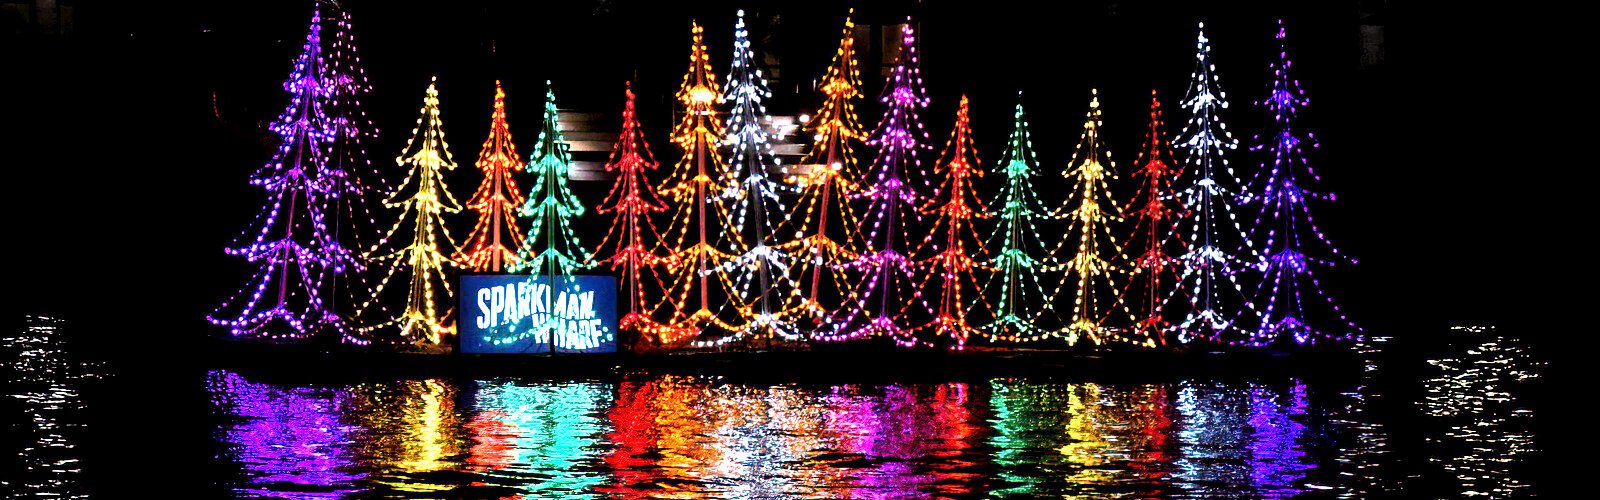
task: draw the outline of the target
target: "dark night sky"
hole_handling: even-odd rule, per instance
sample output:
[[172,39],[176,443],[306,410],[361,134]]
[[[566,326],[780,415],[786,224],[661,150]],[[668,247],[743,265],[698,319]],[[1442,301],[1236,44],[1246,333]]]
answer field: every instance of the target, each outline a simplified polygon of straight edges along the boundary
[[[1191,68],[1194,20],[1207,19],[1224,84],[1235,106],[1229,127],[1247,136],[1264,122],[1250,102],[1264,94],[1275,17],[1286,16],[1299,75],[1313,102],[1304,124],[1317,130],[1323,146],[1313,161],[1340,201],[1315,208],[1328,233],[1363,264],[1327,279],[1368,329],[1398,334],[1461,319],[1497,319],[1540,328],[1560,323],[1554,307],[1532,292],[1550,269],[1535,259],[1587,258],[1550,248],[1563,240],[1542,228],[1577,215],[1551,187],[1586,167],[1587,155],[1533,129],[1522,107],[1550,108],[1585,91],[1519,92],[1552,57],[1514,46],[1528,41],[1504,29],[1556,16],[1541,11],[1443,11],[1402,2],[1372,4],[1386,30],[1386,63],[1364,70],[1359,61],[1360,2],[1350,1],[1286,8],[1278,2],[1092,2],[1048,12],[1033,2],[981,2],[868,2],[857,23],[886,22],[914,13],[923,25],[923,72],[935,101],[923,118],[941,145],[960,92],[971,93],[977,137],[984,158],[998,158],[1017,88],[1025,90],[1047,187],[1075,143],[1090,85],[1100,86],[1109,138],[1119,166],[1128,167],[1137,149],[1150,87],[1175,103]],[[243,1],[235,2],[75,2],[72,35],[3,34],[3,90],[8,112],[5,209],[10,233],[9,312],[54,312],[91,324],[107,339],[194,338],[212,331],[201,317],[243,280],[243,268],[220,251],[259,208],[261,194],[244,180],[270,153],[263,126],[286,102],[280,85],[303,38],[310,2]],[[847,2],[559,2],[535,7],[512,1],[431,2],[349,1],[375,93],[368,105],[384,134],[371,156],[384,167],[404,143],[429,74],[439,74],[446,130],[466,176],[485,131],[493,78],[506,80],[513,129],[522,144],[534,138],[541,80],[554,79],[564,107],[616,114],[623,80],[637,77],[643,118],[662,161],[677,156],[661,138],[669,126],[668,100],[685,64],[690,17],[705,22],[714,65],[725,73],[735,7],[781,23],[752,26],[755,37],[770,36],[789,77],[815,78],[829,61]],[[775,112],[814,105],[817,95],[776,90]],[[876,105],[862,105],[862,123],[876,123]],[[469,195],[473,180],[453,180],[457,196]],[[1234,165],[1249,170],[1255,162],[1241,152]],[[876,98],[877,80],[868,76],[868,98]],[[213,91],[222,120],[212,117]]]

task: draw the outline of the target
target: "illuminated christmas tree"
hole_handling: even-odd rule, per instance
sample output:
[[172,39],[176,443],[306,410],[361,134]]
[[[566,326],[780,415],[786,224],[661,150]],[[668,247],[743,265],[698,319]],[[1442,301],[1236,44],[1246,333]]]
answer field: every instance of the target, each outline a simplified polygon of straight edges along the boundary
[[[1256,136],[1257,145],[1251,148],[1270,160],[1270,165],[1263,161],[1244,198],[1246,204],[1260,207],[1249,234],[1251,240],[1259,243],[1263,259],[1256,265],[1262,279],[1252,298],[1263,320],[1248,342],[1259,345],[1286,338],[1301,344],[1325,340],[1347,340],[1353,338],[1361,332],[1326,292],[1313,270],[1313,266],[1331,267],[1342,261],[1354,264],[1355,260],[1344,255],[1328,239],[1312,218],[1307,198],[1334,201],[1335,195],[1315,192],[1308,185],[1321,180],[1308,163],[1303,143],[1317,148],[1315,136],[1308,132],[1303,136],[1295,129],[1294,122],[1300,109],[1309,103],[1298,81],[1289,76],[1292,63],[1287,54],[1283,21],[1279,20],[1278,38],[1280,49],[1277,60],[1270,64],[1273,77],[1269,97],[1259,102],[1273,116],[1269,133]],[[1328,257],[1311,256],[1303,252],[1319,249]],[[1309,310],[1306,301],[1319,308],[1325,303],[1326,309]]]
[[1109,227],[1122,220],[1107,183],[1116,179],[1115,165],[1099,137],[1102,124],[1097,92],[1093,92],[1083,132],[1064,176],[1072,181],[1071,191],[1055,215],[1068,220],[1067,230],[1051,255],[1061,255],[1070,249],[1072,258],[1053,267],[1065,271],[1065,276],[1050,296],[1060,298],[1062,290],[1070,286],[1073,299],[1073,311],[1061,333],[1070,345],[1082,339],[1099,344],[1109,339],[1110,333],[1103,323],[1114,301],[1116,291],[1112,282],[1113,266],[1111,260],[1120,250]]
[[703,40],[703,29],[695,22],[692,26],[691,62],[676,96],[682,107],[682,117],[672,132],[671,139],[683,152],[671,175],[661,186],[660,193],[669,199],[674,207],[674,213],[667,229],[666,241],[672,252],[667,261],[669,280],[664,299],[658,307],[664,318],[662,326],[652,331],[665,346],[678,344],[698,334],[707,326],[719,327],[724,333],[739,330],[740,326],[718,317],[718,312],[735,315],[736,311],[722,306],[728,291],[714,274],[718,264],[734,257],[714,246],[720,228],[729,226],[728,216],[721,205],[712,199],[727,182],[727,177],[718,172],[722,161],[717,149],[722,130],[721,120],[716,116],[716,106],[722,101],[721,90],[715,79]]
[[987,244],[992,258],[984,264],[990,272],[984,288],[993,310],[993,320],[979,330],[991,340],[1011,342],[1042,340],[1054,333],[1039,326],[1048,294],[1039,276],[1045,266],[1046,247],[1041,237],[1038,222],[1050,218],[1033,187],[1032,181],[1037,167],[1020,93],[1015,111],[1013,128],[997,172],[1004,182],[991,206],[996,210],[997,224]]
[[912,237],[907,227],[921,222],[917,207],[919,195],[910,184],[909,175],[923,172],[918,155],[930,149],[927,136],[917,112],[929,104],[921,80],[913,29],[909,19],[902,29],[902,49],[888,79],[882,100],[886,109],[877,129],[868,143],[877,147],[877,155],[867,177],[867,188],[857,196],[868,200],[869,210],[865,218],[865,250],[853,261],[843,264],[860,276],[851,295],[855,303],[836,312],[830,325],[813,335],[822,340],[885,336],[904,346],[919,344],[910,326],[912,311],[930,311],[931,307],[922,299],[909,256],[909,245]]
[[797,287],[793,301],[799,309],[795,323],[813,330],[843,304],[849,304],[850,282],[844,270],[836,264],[855,260],[861,244],[860,220],[850,204],[850,199],[860,192],[853,145],[864,138],[854,110],[854,100],[860,98],[861,83],[853,46],[855,26],[847,16],[839,46],[823,80],[824,103],[806,127],[815,135],[814,147],[802,161],[801,171],[790,179],[801,191],[799,199],[787,218],[796,228],[796,238],[780,247],[797,258],[791,268]]
[[[514,270],[545,277],[552,291],[588,264],[589,258],[572,229],[574,219],[584,213],[584,208],[570,189],[568,182],[571,160],[569,148],[560,124],[553,88],[548,81],[541,130],[525,168],[535,179],[519,215],[529,219],[529,227]],[[546,296],[546,311],[554,310],[555,293]],[[558,328],[559,317],[548,314],[549,328]]]
[[[597,208],[597,212],[614,214],[612,224],[595,250],[596,263],[609,263],[612,270],[619,273],[624,309],[618,326],[623,330],[636,332],[655,331],[659,328],[650,318],[651,308],[646,305],[646,285],[660,291],[665,286],[655,267],[664,260],[652,251],[661,242],[661,236],[651,220],[651,214],[667,211],[667,205],[656,193],[647,179],[647,173],[658,166],[641,131],[635,112],[634,96],[630,83],[626,93],[626,102],[622,117],[621,133],[606,165],[606,171],[616,175],[616,180],[611,190]],[[644,281],[646,274],[652,279]]]
[[1174,238],[1174,228],[1183,210],[1173,191],[1172,183],[1178,172],[1173,166],[1171,151],[1166,139],[1160,100],[1152,89],[1149,123],[1144,149],[1135,163],[1133,177],[1139,189],[1122,212],[1134,217],[1133,228],[1123,248],[1141,253],[1131,257],[1129,278],[1123,288],[1118,302],[1131,321],[1131,326],[1122,339],[1150,347],[1166,344],[1166,335],[1171,328],[1165,305],[1175,292],[1177,266],[1174,255],[1183,253],[1184,248],[1180,240]]
[[323,111],[328,93],[323,64],[319,13],[313,13],[309,32],[284,88],[291,96],[290,103],[269,128],[282,138],[272,159],[253,173],[250,182],[268,191],[267,202],[251,226],[226,250],[230,255],[241,256],[257,268],[245,286],[207,317],[212,323],[227,327],[233,336],[254,336],[277,339],[306,338],[325,330],[343,334],[343,320],[323,303],[325,276],[345,270],[354,259],[330,231],[325,204],[339,188],[337,177],[327,175],[329,141],[334,139],[333,125]]
[[[330,122],[329,155],[325,171],[333,182],[332,196],[323,198],[323,211],[334,216],[331,232],[342,248],[356,250],[367,248],[378,239],[382,230],[376,218],[384,211],[380,201],[390,188],[369,157],[366,144],[377,139],[378,130],[367,115],[361,100],[372,92],[357,50],[350,13],[340,9],[335,16],[334,31],[325,67],[328,82],[326,112]],[[365,264],[354,251],[343,251],[338,265],[327,276],[329,309],[340,313],[341,317],[353,316],[353,309],[371,296],[373,286],[365,272]],[[346,335],[346,341],[365,343],[370,340]],[[354,330],[341,325],[340,330],[348,332]]]
[[1195,340],[1226,341],[1246,335],[1237,325],[1241,315],[1249,312],[1249,303],[1236,275],[1255,255],[1234,213],[1233,203],[1240,184],[1226,158],[1227,152],[1237,147],[1237,142],[1228,131],[1220,114],[1229,107],[1210,56],[1210,46],[1201,23],[1197,41],[1196,64],[1182,105],[1190,114],[1174,145],[1185,166],[1178,183],[1182,187],[1177,194],[1184,206],[1184,214],[1176,228],[1188,249],[1176,258],[1181,270],[1177,294],[1171,300],[1186,297],[1188,314],[1174,328],[1181,343]]
[[477,223],[465,242],[464,251],[455,258],[466,269],[481,272],[501,272],[516,264],[521,245],[517,220],[517,210],[525,201],[513,176],[514,172],[522,167],[506,119],[504,91],[496,80],[490,131],[480,150],[476,166],[485,175],[466,207],[478,213]]
[[971,134],[967,98],[964,94],[960,102],[953,131],[935,171],[945,177],[921,211],[936,216],[928,236],[914,254],[932,254],[917,263],[927,268],[923,289],[935,299],[934,318],[921,329],[929,332],[937,343],[944,343],[954,350],[963,348],[968,338],[978,330],[968,322],[968,310],[981,307],[988,310],[988,305],[982,298],[975,272],[983,255],[983,242],[973,226],[973,218],[987,218],[986,209],[977,198],[973,182],[983,174]]
[[733,224],[723,238],[725,251],[737,256],[721,263],[718,271],[722,282],[731,287],[742,328],[727,335],[707,341],[701,345],[719,345],[746,338],[769,340],[775,336],[793,340],[800,338],[783,301],[794,288],[788,279],[787,270],[792,258],[777,245],[776,231],[786,211],[778,196],[788,190],[770,177],[769,170],[776,164],[767,132],[762,122],[769,121],[763,101],[771,96],[765,79],[753,64],[751,48],[741,9],[735,27],[734,51],[724,100],[732,102],[724,143],[731,148],[727,173],[730,177],[722,194],[725,210]]
[[[409,287],[405,294],[405,308],[398,316],[384,319],[363,329],[369,332],[396,328],[399,340],[438,345],[456,330],[451,318],[454,304],[451,284],[445,273],[457,264],[445,256],[457,253],[457,245],[444,227],[443,214],[460,212],[461,206],[449,192],[442,171],[455,169],[441,126],[435,77],[427,88],[417,125],[397,163],[408,170],[407,175],[385,202],[385,206],[402,209],[400,218],[368,254],[371,264],[386,267],[387,272],[376,288],[372,299],[357,310],[362,315],[381,300],[390,283],[397,275],[404,274]],[[409,239],[395,237],[409,231]]]

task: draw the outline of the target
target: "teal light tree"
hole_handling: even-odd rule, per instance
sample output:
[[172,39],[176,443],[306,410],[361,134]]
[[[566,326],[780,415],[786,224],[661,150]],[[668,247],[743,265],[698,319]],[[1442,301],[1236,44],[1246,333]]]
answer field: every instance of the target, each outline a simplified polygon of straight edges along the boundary
[[1053,330],[1040,327],[1048,294],[1040,277],[1048,251],[1042,238],[1039,223],[1050,218],[1033,186],[1033,179],[1038,168],[1033,149],[1020,91],[1013,119],[1013,127],[997,171],[1003,185],[990,205],[997,225],[986,242],[990,259],[983,264],[989,272],[983,288],[993,314],[993,319],[979,329],[980,333],[991,341],[1004,342],[1029,342],[1053,337]]
[[[513,271],[530,273],[536,279],[542,279],[549,287],[543,298],[546,302],[544,311],[553,311],[558,292],[571,283],[575,272],[586,267],[591,257],[583,248],[572,229],[574,219],[586,211],[569,188],[568,179],[571,162],[570,152],[561,127],[553,88],[548,80],[540,132],[524,169],[533,176],[533,183],[519,215],[527,220],[529,225]],[[550,332],[553,347],[556,332],[562,324],[555,314],[546,314],[544,324],[535,326],[535,331]]]

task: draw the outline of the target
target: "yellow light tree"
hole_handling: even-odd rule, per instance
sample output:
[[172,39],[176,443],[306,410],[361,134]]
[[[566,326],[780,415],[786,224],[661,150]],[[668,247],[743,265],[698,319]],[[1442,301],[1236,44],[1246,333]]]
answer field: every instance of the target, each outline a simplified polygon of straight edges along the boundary
[[693,23],[690,63],[676,96],[682,107],[682,115],[670,138],[683,152],[671,175],[658,189],[671,203],[674,213],[667,229],[666,243],[672,252],[666,259],[668,282],[664,299],[657,307],[660,324],[648,328],[664,346],[678,345],[699,334],[706,326],[716,326],[731,332],[740,327],[719,317],[712,305],[725,306],[728,290],[713,273],[718,264],[733,257],[714,246],[718,230],[731,224],[722,205],[711,200],[731,179],[720,171],[722,161],[717,149],[723,128],[715,107],[724,100],[713,72],[700,25]]
[[[1073,248],[1072,257],[1064,262],[1058,261],[1051,269],[1066,273],[1049,297],[1058,298],[1066,287],[1072,285],[1073,309],[1061,334],[1071,345],[1082,339],[1098,344],[1108,339],[1109,333],[1103,324],[1116,296],[1111,274],[1115,271],[1110,260],[1119,252],[1116,240],[1110,231],[1111,224],[1121,221],[1118,208],[1108,188],[1108,181],[1116,178],[1115,165],[1100,138],[1102,122],[1097,93],[1093,91],[1083,131],[1064,176],[1072,181],[1071,192],[1054,214],[1069,221],[1061,241],[1051,253],[1058,258],[1070,244]],[[1052,308],[1057,301],[1047,303],[1047,309]]]
[[797,286],[789,307],[798,307],[802,316],[795,319],[796,326],[814,329],[844,302],[853,288],[845,272],[835,263],[855,261],[861,244],[860,221],[848,201],[860,191],[859,178],[853,146],[864,139],[854,108],[854,100],[861,98],[861,82],[853,46],[855,25],[847,15],[839,46],[823,80],[824,100],[816,115],[807,125],[815,138],[813,148],[802,162],[802,169],[788,179],[801,190],[800,198],[788,216],[790,223],[798,221],[796,239],[779,247],[795,258],[792,276]]
[[[455,169],[441,126],[436,77],[427,88],[417,124],[402,155],[397,158],[398,164],[409,169],[405,178],[384,202],[387,207],[402,209],[400,218],[366,255],[374,266],[387,266],[387,273],[375,289],[374,297],[358,309],[358,316],[384,296],[389,284],[398,274],[407,274],[406,306],[400,314],[363,328],[369,330],[396,328],[400,339],[421,344],[440,344],[446,337],[454,334],[455,326],[450,320],[453,304],[453,293],[445,272],[457,264],[445,256],[457,253],[457,244],[452,240],[443,224],[442,214],[459,212],[462,207],[449,192],[442,171]],[[410,239],[395,238],[409,229]]]

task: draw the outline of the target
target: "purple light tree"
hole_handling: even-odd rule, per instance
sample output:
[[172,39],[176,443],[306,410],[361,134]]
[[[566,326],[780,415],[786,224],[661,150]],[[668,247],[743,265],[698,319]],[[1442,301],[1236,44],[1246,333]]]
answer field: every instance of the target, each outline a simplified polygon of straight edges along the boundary
[[322,285],[327,274],[343,272],[355,259],[353,253],[341,246],[329,228],[324,201],[339,188],[337,175],[328,175],[328,146],[335,134],[323,107],[329,95],[321,48],[320,16],[314,11],[308,36],[284,86],[291,97],[290,103],[269,128],[283,139],[271,160],[254,172],[249,182],[265,189],[269,196],[260,214],[226,252],[246,259],[257,268],[245,286],[207,317],[212,323],[227,327],[234,336],[251,336],[277,339],[304,338],[329,330],[344,335],[343,320],[323,304]]
[[[884,336],[891,337],[897,344],[909,346],[919,343],[911,329],[908,316],[917,311],[925,313],[932,309],[922,297],[913,274],[914,265],[909,259],[907,224],[920,224],[919,193],[911,187],[907,174],[923,172],[918,155],[932,148],[917,111],[928,106],[928,101],[920,73],[913,28],[909,18],[902,28],[902,49],[887,81],[885,92],[880,99],[887,109],[868,144],[877,147],[877,155],[866,177],[866,189],[856,197],[867,199],[869,210],[864,220],[866,250],[855,260],[844,264],[847,269],[855,271],[859,279],[850,295],[856,303],[853,307],[842,307],[826,327],[814,334],[820,340],[836,340]],[[922,184],[927,192],[927,178],[921,178]]]
[[[340,9],[330,20],[334,29],[325,65],[328,99],[324,108],[329,120],[328,161],[324,170],[333,183],[330,196],[324,197],[322,211],[331,215],[332,238],[344,249],[368,249],[381,235],[376,216],[383,212],[382,195],[392,189],[368,158],[367,143],[377,140],[378,130],[365,112],[362,101],[372,90],[360,61],[349,13]],[[373,285],[367,278],[364,263],[345,250],[333,272],[328,273],[325,291],[328,309],[348,320],[354,313],[354,307],[372,295]],[[345,340],[367,344],[371,339],[346,336]]]
[[[1331,267],[1341,261],[1355,264],[1355,260],[1342,254],[1315,223],[1307,204],[1308,199],[1335,200],[1334,194],[1314,192],[1308,185],[1321,180],[1308,162],[1304,144],[1318,147],[1313,133],[1298,134],[1294,122],[1300,109],[1310,103],[1297,81],[1288,74],[1293,64],[1287,54],[1283,22],[1279,20],[1278,40],[1280,45],[1278,59],[1269,65],[1273,77],[1269,96],[1260,102],[1273,117],[1266,133],[1256,136],[1252,151],[1262,151],[1263,161],[1241,200],[1246,206],[1258,206],[1258,213],[1248,235],[1261,251],[1261,259],[1255,266],[1261,278],[1252,298],[1262,321],[1247,343],[1262,345],[1287,337],[1300,344],[1313,343],[1319,340],[1348,340],[1359,334],[1360,330],[1323,289],[1312,266]],[[1344,324],[1328,331],[1313,325],[1322,322]],[[1318,251],[1329,257],[1311,257],[1306,251]]]

